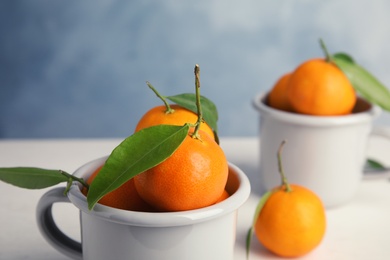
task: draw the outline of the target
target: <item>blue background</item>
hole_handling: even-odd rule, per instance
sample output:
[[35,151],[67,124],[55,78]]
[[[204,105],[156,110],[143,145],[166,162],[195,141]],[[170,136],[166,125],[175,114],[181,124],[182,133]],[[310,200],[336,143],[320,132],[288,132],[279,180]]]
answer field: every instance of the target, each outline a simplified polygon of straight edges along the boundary
[[[144,1],[62,0],[36,0],[32,1],[2,0],[0,7],[0,138],[45,138],[124,137],[130,135],[140,117],[150,108],[161,103],[147,87],[144,81],[150,81],[164,96],[194,91],[193,67],[197,62],[201,69],[201,93],[214,101],[219,109],[219,124],[220,136],[255,136],[258,131],[258,117],[250,102],[256,94],[269,90],[279,76],[294,69],[299,63],[311,58],[324,56],[317,40],[323,38],[331,52],[345,51],[352,55],[356,61],[374,74],[385,86],[390,86],[390,26],[390,2],[385,0],[340,1],[278,0],[271,1],[253,0]],[[378,119],[377,124],[390,124],[390,117],[385,113]]]

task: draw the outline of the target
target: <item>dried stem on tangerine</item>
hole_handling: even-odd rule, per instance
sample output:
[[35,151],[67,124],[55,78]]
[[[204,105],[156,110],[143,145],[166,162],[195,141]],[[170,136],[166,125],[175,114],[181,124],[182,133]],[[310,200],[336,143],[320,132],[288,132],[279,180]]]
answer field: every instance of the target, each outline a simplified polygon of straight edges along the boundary
[[192,135],[193,138],[195,138],[199,139],[199,135],[198,134],[201,124],[203,121],[203,117],[201,104],[200,99],[200,69],[198,64],[196,64],[194,69],[195,79],[195,86],[196,98],[196,102],[198,118],[194,132]]
[[290,186],[284,173],[284,171],[281,158],[282,149],[284,145],[286,142],[286,140],[283,140],[278,150],[277,154],[278,162],[278,166],[279,172],[281,176],[282,182],[282,187],[285,187],[285,191],[287,192],[291,192],[292,190]]
[[151,82],[146,81],[146,83],[148,86],[157,96],[158,97],[163,101],[166,108],[166,109],[165,113],[170,114],[174,112],[174,109],[172,109],[166,99],[149,83]]

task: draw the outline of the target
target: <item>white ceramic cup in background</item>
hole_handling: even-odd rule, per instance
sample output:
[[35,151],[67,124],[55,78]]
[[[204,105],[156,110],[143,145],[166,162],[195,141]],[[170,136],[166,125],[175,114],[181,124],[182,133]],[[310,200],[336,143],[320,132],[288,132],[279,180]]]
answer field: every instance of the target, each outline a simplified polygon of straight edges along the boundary
[[343,204],[352,199],[355,194],[362,179],[363,168],[366,158],[367,142],[372,129],[372,122],[380,114],[381,109],[359,98],[352,114],[340,116],[312,116],[286,112],[272,108],[266,104],[267,97],[264,93],[254,98],[253,105],[260,114],[260,168],[261,182],[266,190],[281,184],[278,172],[277,151],[282,141],[286,139],[287,143],[283,148],[282,161],[286,176],[290,183],[300,184],[314,191],[322,200],[327,208]]
[[[67,197],[63,195],[64,188],[54,188],[43,195],[37,206],[37,217],[39,229],[47,241],[58,250],[73,259],[96,260],[133,260],[145,259],[152,260],[168,260],[177,259],[188,260],[211,259],[233,259],[233,253],[236,236],[236,219],[237,209],[248,199],[250,192],[250,183],[245,174],[236,166],[229,162],[229,175],[226,189],[232,196],[219,203],[208,207],[188,211],[155,213],[126,211],[97,204],[92,211],[88,210],[86,198],[81,192],[79,184],[72,184]],[[52,212],[52,205],[58,202],[70,202],[80,209],[81,243],[73,240],[66,236],[57,226],[53,219]],[[74,175],[85,179],[107,159],[101,158],[86,164],[77,170]]]

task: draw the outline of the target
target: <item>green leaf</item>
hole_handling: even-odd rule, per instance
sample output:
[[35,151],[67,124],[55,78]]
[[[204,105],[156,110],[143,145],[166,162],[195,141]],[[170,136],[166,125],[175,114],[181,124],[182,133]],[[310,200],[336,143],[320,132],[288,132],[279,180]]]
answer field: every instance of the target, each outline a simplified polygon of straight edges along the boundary
[[390,91],[380,82],[375,77],[362,67],[354,62],[352,58],[348,54],[342,53],[338,53],[332,56],[332,60],[347,76],[357,92],[364,98],[370,102],[377,105],[385,110],[390,111]]
[[372,159],[368,159],[367,158],[365,167],[366,169],[379,170],[383,170],[385,169],[384,165],[377,161]]
[[143,172],[157,165],[165,160],[172,155],[184,140],[188,134],[190,126],[186,123],[184,126],[162,125],[153,126],[140,131],[127,138],[113,150],[111,154],[106,161],[99,173],[91,184],[88,193],[87,199],[89,209],[92,209],[97,202],[106,194],[118,188],[123,184],[138,174]]
[[249,258],[250,247],[252,236],[253,238],[254,229],[256,222],[261,211],[261,210],[272,193],[272,191],[267,191],[260,199],[260,200],[256,208],[252,223],[252,224],[249,230],[248,231],[246,238],[246,254],[248,260]]
[[355,63],[354,59],[349,55],[345,53],[337,53],[333,55],[333,58],[335,58],[343,60],[347,62],[354,63]]
[[63,182],[67,182],[69,178],[65,175],[59,170],[53,170],[45,169],[30,167],[16,167],[12,168],[0,168],[0,180],[18,187],[30,189],[40,189],[49,187],[57,184]]
[[[218,117],[218,113],[216,105],[210,100],[207,98],[203,96],[200,97],[201,102],[203,117],[203,118],[208,125],[216,132],[218,131],[217,126]],[[197,114],[196,97],[196,95],[191,93],[186,93],[182,94],[173,96],[167,96],[166,98],[179,105]]]

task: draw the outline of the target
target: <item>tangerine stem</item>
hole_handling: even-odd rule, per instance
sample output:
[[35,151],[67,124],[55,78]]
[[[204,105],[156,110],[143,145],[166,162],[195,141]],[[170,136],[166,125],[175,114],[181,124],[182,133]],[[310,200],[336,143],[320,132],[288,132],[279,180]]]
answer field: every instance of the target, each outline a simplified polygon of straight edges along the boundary
[[325,57],[327,62],[331,62],[332,61],[330,53],[329,53],[327,48],[323,40],[320,37],[320,45],[323,51],[324,51]]
[[195,86],[196,98],[196,102],[198,118],[197,120],[195,129],[193,135],[192,133],[192,137],[200,139],[199,138],[199,134],[198,134],[203,118],[202,109],[200,99],[200,69],[198,64],[196,64],[194,69],[195,79]]
[[283,147],[286,142],[286,140],[283,140],[278,150],[277,156],[278,160],[278,164],[279,172],[281,176],[282,182],[282,186],[284,186],[286,191],[289,192],[293,191],[292,190],[290,186],[284,173],[284,171],[281,158],[282,149]]
[[151,82],[146,81],[146,83],[148,86],[157,96],[158,97],[163,101],[166,108],[166,111],[164,111],[168,114],[170,114],[174,112],[174,109],[172,109],[167,101],[164,96],[161,95],[150,83]]

